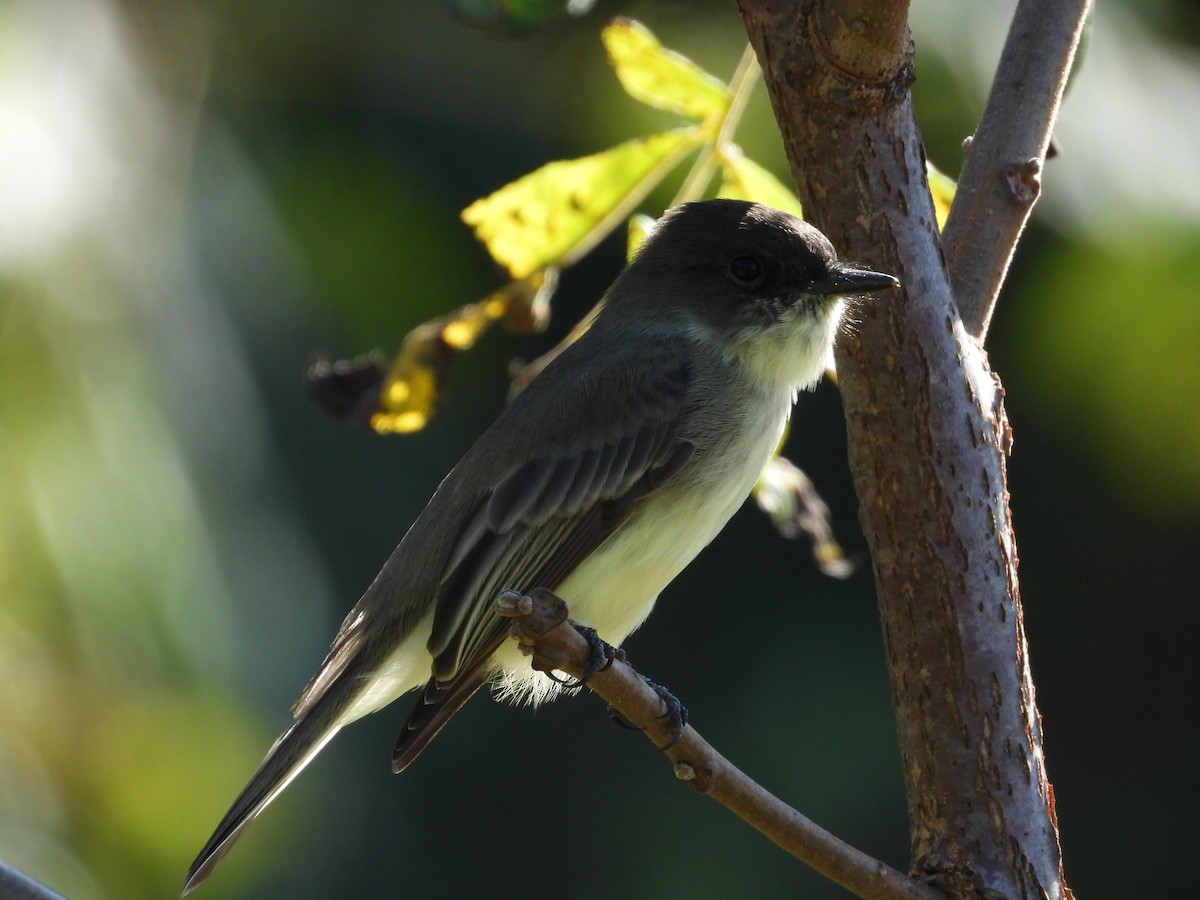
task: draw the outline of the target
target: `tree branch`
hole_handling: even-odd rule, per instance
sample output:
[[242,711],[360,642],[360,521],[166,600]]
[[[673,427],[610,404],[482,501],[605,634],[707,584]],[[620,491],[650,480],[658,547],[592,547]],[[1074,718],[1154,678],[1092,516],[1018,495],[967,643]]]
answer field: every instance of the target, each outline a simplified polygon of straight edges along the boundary
[[980,124],[969,144],[959,184],[941,240],[954,294],[966,331],[983,342],[1015,247],[1040,191],[1042,171],[1054,124],[1091,0],[1019,0]]
[[6,862],[0,861],[0,896],[9,900],[65,900],[62,896],[10,866]]
[[1011,439],[1000,385],[959,316],[943,261],[925,173],[925,155],[911,106],[912,43],[905,24],[907,4],[876,0],[738,0],[747,31],[759,58],[805,212],[845,255],[901,277],[905,294],[894,301],[863,304],[856,312],[856,327],[837,347],[837,363],[862,526],[871,548],[908,801],[914,873],[954,895],[1066,897],[1051,789],[1044,770],[1041,733],[1023,626],[1005,461]]
[[[591,675],[586,685],[626,719],[638,727],[672,762],[676,776],[695,790],[716,800],[792,855],[860,897],[876,900],[945,900],[944,894],[912,879],[841,841],[758,785],[715,750],[691,725],[685,725],[675,744],[670,744],[671,730],[663,715],[663,698],[618,654],[612,665]],[[568,621],[566,603],[548,590],[536,589],[524,596],[508,591],[497,601],[497,613],[514,619],[514,634],[522,648],[533,655],[535,670],[562,672],[581,679],[592,658],[592,646]]]

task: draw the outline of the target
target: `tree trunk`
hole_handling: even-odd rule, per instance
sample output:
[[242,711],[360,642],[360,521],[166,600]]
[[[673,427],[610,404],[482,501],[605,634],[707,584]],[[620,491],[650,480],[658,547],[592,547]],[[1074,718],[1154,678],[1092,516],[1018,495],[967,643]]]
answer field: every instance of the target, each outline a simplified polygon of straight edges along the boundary
[[838,345],[837,362],[862,525],[871,547],[907,793],[914,875],[956,896],[1069,897],[1062,870],[1052,790],[1047,777],[1023,626],[1005,461],[1011,442],[1000,383],[990,370],[985,353],[964,325],[951,291],[926,178],[924,149],[912,113],[913,47],[907,28],[907,4],[853,0],[793,3],[782,0],[739,0],[746,28],[762,66],[806,216],[828,235],[844,256],[898,276],[905,287],[891,299],[867,301],[852,313],[857,324]]

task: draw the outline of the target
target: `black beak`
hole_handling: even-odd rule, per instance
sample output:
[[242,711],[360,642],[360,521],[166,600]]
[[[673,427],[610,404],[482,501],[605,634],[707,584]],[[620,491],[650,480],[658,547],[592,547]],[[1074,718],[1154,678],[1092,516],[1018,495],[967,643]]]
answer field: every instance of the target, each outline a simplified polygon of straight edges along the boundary
[[810,283],[809,288],[812,292],[829,295],[870,293],[901,286],[899,280],[893,276],[868,270],[849,267],[838,267],[831,270],[825,277],[816,279]]

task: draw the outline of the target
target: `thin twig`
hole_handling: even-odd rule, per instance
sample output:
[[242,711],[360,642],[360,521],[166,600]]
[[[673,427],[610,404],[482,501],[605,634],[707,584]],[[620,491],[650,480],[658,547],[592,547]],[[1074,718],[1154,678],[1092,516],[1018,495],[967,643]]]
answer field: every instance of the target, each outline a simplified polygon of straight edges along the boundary
[[1040,191],[1042,169],[1063,93],[1091,0],[1019,0],[978,130],[969,144],[958,187],[941,240],[956,302],[967,331],[982,342],[986,335],[1001,286],[1020,235]]
[[[707,743],[691,725],[685,725],[677,741],[670,746],[670,727],[663,715],[664,701],[619,654],[609,667],[592,675],[586,685],[622,716],[638,727],[672,762],[676,776],[698,792],[716,800],[790,854],[858,896],[878,900],[945,900],[945,894],[917,881],[841,841],[754,782]],[[549,591],[536,589],[524,596],[509,592],[501,596],[497,606],[498,613],[514,619],[514,633],[520,644],[534,656],[534,667],[544,671],[559,671],[580,679],[592,657],[592,647],[568,622],[565,602]]]
[[715,138],[706,144],[685,179],[670,206],[701,199],[718,167],[718,154],[723,146],[731,140],[740,122],[751,93],[758,80],[760,70],[752,47],[747,46],[727,89],[728,105]]

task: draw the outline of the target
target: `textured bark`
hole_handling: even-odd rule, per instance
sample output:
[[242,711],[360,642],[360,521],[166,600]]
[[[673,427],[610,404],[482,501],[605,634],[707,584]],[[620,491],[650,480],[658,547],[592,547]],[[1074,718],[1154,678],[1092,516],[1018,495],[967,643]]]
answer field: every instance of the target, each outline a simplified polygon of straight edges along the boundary
[[906,26],[907,4],[853,0],[796,3],[779,0],[739,0],[746,28],[762,66],[806,214],[846,256],[901,278],[903,295],[862,305],[857,312],[857,328],[838,348],[838,366],[862,524],[871,547],[907,790],[914,875],[956,896],[1067,897],[1022,619],[1005,462],[1010,436],[999,386],[980,347],[962,325],[943,260],[925,173],[925,156],[911,107],[912,45]]

